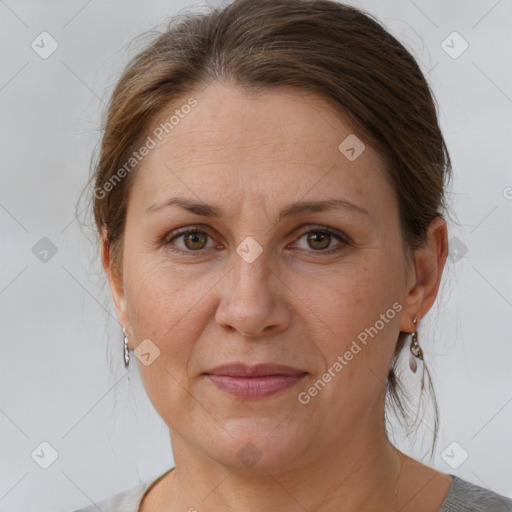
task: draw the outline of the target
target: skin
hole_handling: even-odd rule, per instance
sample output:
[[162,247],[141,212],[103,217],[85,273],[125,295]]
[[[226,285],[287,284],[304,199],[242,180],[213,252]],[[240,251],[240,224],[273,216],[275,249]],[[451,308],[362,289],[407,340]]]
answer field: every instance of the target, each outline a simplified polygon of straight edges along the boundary
[[[192,95],[199,103],[145,159],[138,169],[128,203],[121,273],[111,271],[108,247],[104,243],[102,257],[120,324],[126,327],[132,350],[149,338],[161,353],[148,367],[136,359],[149,399],[169,427],[176,468],[151,488],[142,502],[141,511],[253,511],[274,510],[303,511],[368,510],[437,511],[450,487],[452,478],[401,454],[387,439],[384,426],[385,383],[399,331],[414,332],[413,317],[423,318],[435,300],[447,254],[446,223],[439,217],[430,225],[428,245],[415,252],[415,261],[408,260],[403,249],[397,198],[386,172],[386,161],[369,145],[355,161],[349,161],[337,147],[352,132],[349,122],[320,97],[282,88],[251,96],[233,86],[216,82]],[[253,400],[236,398],[215,387],[201,373],[233,360],[247,363],[274,362],[297,367],[309,373],[300,384],[269,397]],[[297,395],[318,380],[364,329],[374,325],[396,302],[403,307],[308,404],[300,404]],[[368,213],[345,207],[279,219],[279,212],[292,202],[342,198]],[[146,213],[147,208],[178,196],[219,206],[221,217],[200,216],[175,205]],[[237,254],[236,248],[249,235],[263,248],[261,254],[250,264]],[[262,456],[253,467],[246,467],[236,454],[250,441]],[[345,243],[334,235],[309,241],[306,234],[324,228],[349,236]],[[183,236],[172,239],[182,227],[204,230],[203,238],[187,242]],[[341,250],[329,256],[321,253],[336,246]],[[177,255],[170,247],[189,252]]]

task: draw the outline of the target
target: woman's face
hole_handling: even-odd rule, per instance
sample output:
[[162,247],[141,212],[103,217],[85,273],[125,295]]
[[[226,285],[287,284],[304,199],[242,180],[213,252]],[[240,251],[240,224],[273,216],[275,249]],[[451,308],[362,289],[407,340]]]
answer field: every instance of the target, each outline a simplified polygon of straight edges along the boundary
[[[146,341],[135,354],[150,401],[170,428],[175,450],[188,450],[229,467],[263,469],[287,467],[332,453],[333,446],[344,446],[364,435],[368,440],[381,434],[386,380],[399,330],[412,331],[411,317],[421,314],[422,294],[416,283],[414,268],[405,258],[400,228],[397,199],[387,176],[383,159],[368,145],[363,149],[348,123],[320,97],[282,89],[254,96],[216,82],[193,96],[198,102],[143,159],[133,178],[125,229],[122,282],[110,281],[120,323],[128,328],[131,349]],[[239,363],[251,366],[270,363],[293,367],[297,374],[277,377],[281,370],[263,369],[267,377],[252,378],[209,376],[218,366]],[[179,105],[161,117],[167,121]]]

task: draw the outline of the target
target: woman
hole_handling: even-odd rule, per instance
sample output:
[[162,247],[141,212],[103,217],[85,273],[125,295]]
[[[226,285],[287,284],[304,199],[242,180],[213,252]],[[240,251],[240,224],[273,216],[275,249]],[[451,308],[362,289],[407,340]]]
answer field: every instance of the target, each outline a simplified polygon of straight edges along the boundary
[[98,504],[102,511],[362,511],[444,512],[462,510],[511,511],[512,500],[403,455],[388,439],[385,426],[386,394],[400,406],[398,360],[408,358],[408,369],[421,379],[425,369],[418,331],[422,320],[435,301],[447,255],[444,191],[451,167],[430,90],[412,55],[376,21],[354,8],[326,0],[238,0],[223,8],[175,22],[130,63],[113,93],[94,179],[94,214],[102,245],[102,260],[123,334],[125,365],[137,363],[150,400],[169,428],[176,466],[156,479]]

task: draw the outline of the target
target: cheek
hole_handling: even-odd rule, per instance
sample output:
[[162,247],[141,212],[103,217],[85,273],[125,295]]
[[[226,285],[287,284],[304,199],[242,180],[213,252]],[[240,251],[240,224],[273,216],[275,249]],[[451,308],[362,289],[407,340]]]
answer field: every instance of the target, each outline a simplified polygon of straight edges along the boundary
[[[158,359],[149,367],[139,364],[142,376],[147,379],[148,387],[156,393],[172,384],[172,376],[184,385],[193,369],[190,365],[194,362],[194,353],[196,342],[204,333],[207,323],[211,321],[215,311],[208,305],[217,285],[225,272],[217,272],[211,269],[202,272],[194,264],[178,266],[171,264],[164,257],[132,254],[131,261],[127,260],[127,267],[132,272],[126,274],[126,293],[128,309],[137,343],[148,338],[157,346],[160,353]],[[162,386],[161,379],[171,380],[167,385]]]
[[[309,283],[304,283],[303,290],[304,297],[318,317],[315,323],[319,328],[323,327],[334,342],[332,348],[338,349],[351,341],[367,328],[375,324],[396,302],[400,303],[401,299],[398,272],[393,272],[392,268],[382,265],[379,257],[372,261],[350,266],[332,276],[325,276],[325,279],[315,279],[314,287]],[[391,314],[387,316],[386,326],[397,324],[398,320],[395,310],[391,310]]]
[[184,320],[204,294],[208,285],[201,276],[192,272],[192,265],[184,269],[169,263],[164,257],[132,254],[126,262],[126,288],[127,304],[135,329],[139,336],[154,338],[156,342],[163,342],[166,332],[169,336],[174,330],[182,328],[185,324]]
[[381,251],[370,251],[364,261],[360,261],[344,271],[337,272],[332,278],[323,280],[309,289],[308,301],[320,318],[321,323],[312,316],[316,331],[311,333],[312,337],[323,357],[325,367],[324,372],[329,370],[336,376],[325,390],[324,403],[337,403],[340,411],[351,409],[355,415],[357,410],[363,413],[375,396],[384,390],[398,332],[402,298],[401,293],[401,265],[398,252],[394,255],[390,249],[387,253],[383,247]]
[[186,418],[194,417],[195,402],[190,399],[189,391],[188,372],[193,340],[199,337],[202,328],[197,320],[197,313],[201,308],[200,300],[209,288],[201,279],[192,279],[167,263],[157,258],[152,261],[143,261],[142,257],[137,260],[132,255],[132,261],[127,261],[127,268],[131,269],[131,274],[127,273],[126,280],[126,295],[133,331],[138,344],[145,339],[150,339],[159,350],[159,355],[148,365],[137,359],[138,368],[147,394],[155,409],[168,425],[175,424],[177,411]]
[[337,281],[324,282],[323,293],[319,293],[320,288],[315,286],[308,296],[308,301],[315,305],[313,309],[319,312],[320,322],[312,315],[311,325],[316,325],[311,334],[312,338],[323,358],[324,367],[316,377],[330,382],[322,391],[317,406],[330,409],[328,415],[334,429],[348,420],[345,416],[349,409],[353,418],[359,418],[366,413],[376,397],[385,391],[385,385],[399,329],[400,298],[398,288],[390,275],[376,265],[355,269],[351,272],[338,276]]

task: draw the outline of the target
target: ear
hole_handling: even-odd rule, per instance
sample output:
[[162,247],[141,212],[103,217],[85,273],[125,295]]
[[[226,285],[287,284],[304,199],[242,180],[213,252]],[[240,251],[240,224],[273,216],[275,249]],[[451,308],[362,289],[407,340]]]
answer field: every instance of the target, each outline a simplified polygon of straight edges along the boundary
[[[102,237],[101,250],[101,255],[102,265],[109,282],[109,286],[117,317],[121,327],[126,327],[128,335],[130,332],[130,321],[125,298],[123,278],[123,272],[119,269],[114,269],[112,265],[110,248],[106,240],[105,232]],[[129,340],[132,336],[128,336]]]
[[412,321],[415,316],[423,318],[433,305],[437,295],[448,252],[448,239],[446,221],[439,215],[431,223],[428,230],[428,240],[427,244],[414,252],[414,273],[410,280],[409,290],[404,302],[404,313],[400,320],[400,331],[411,332],[415,329]]

